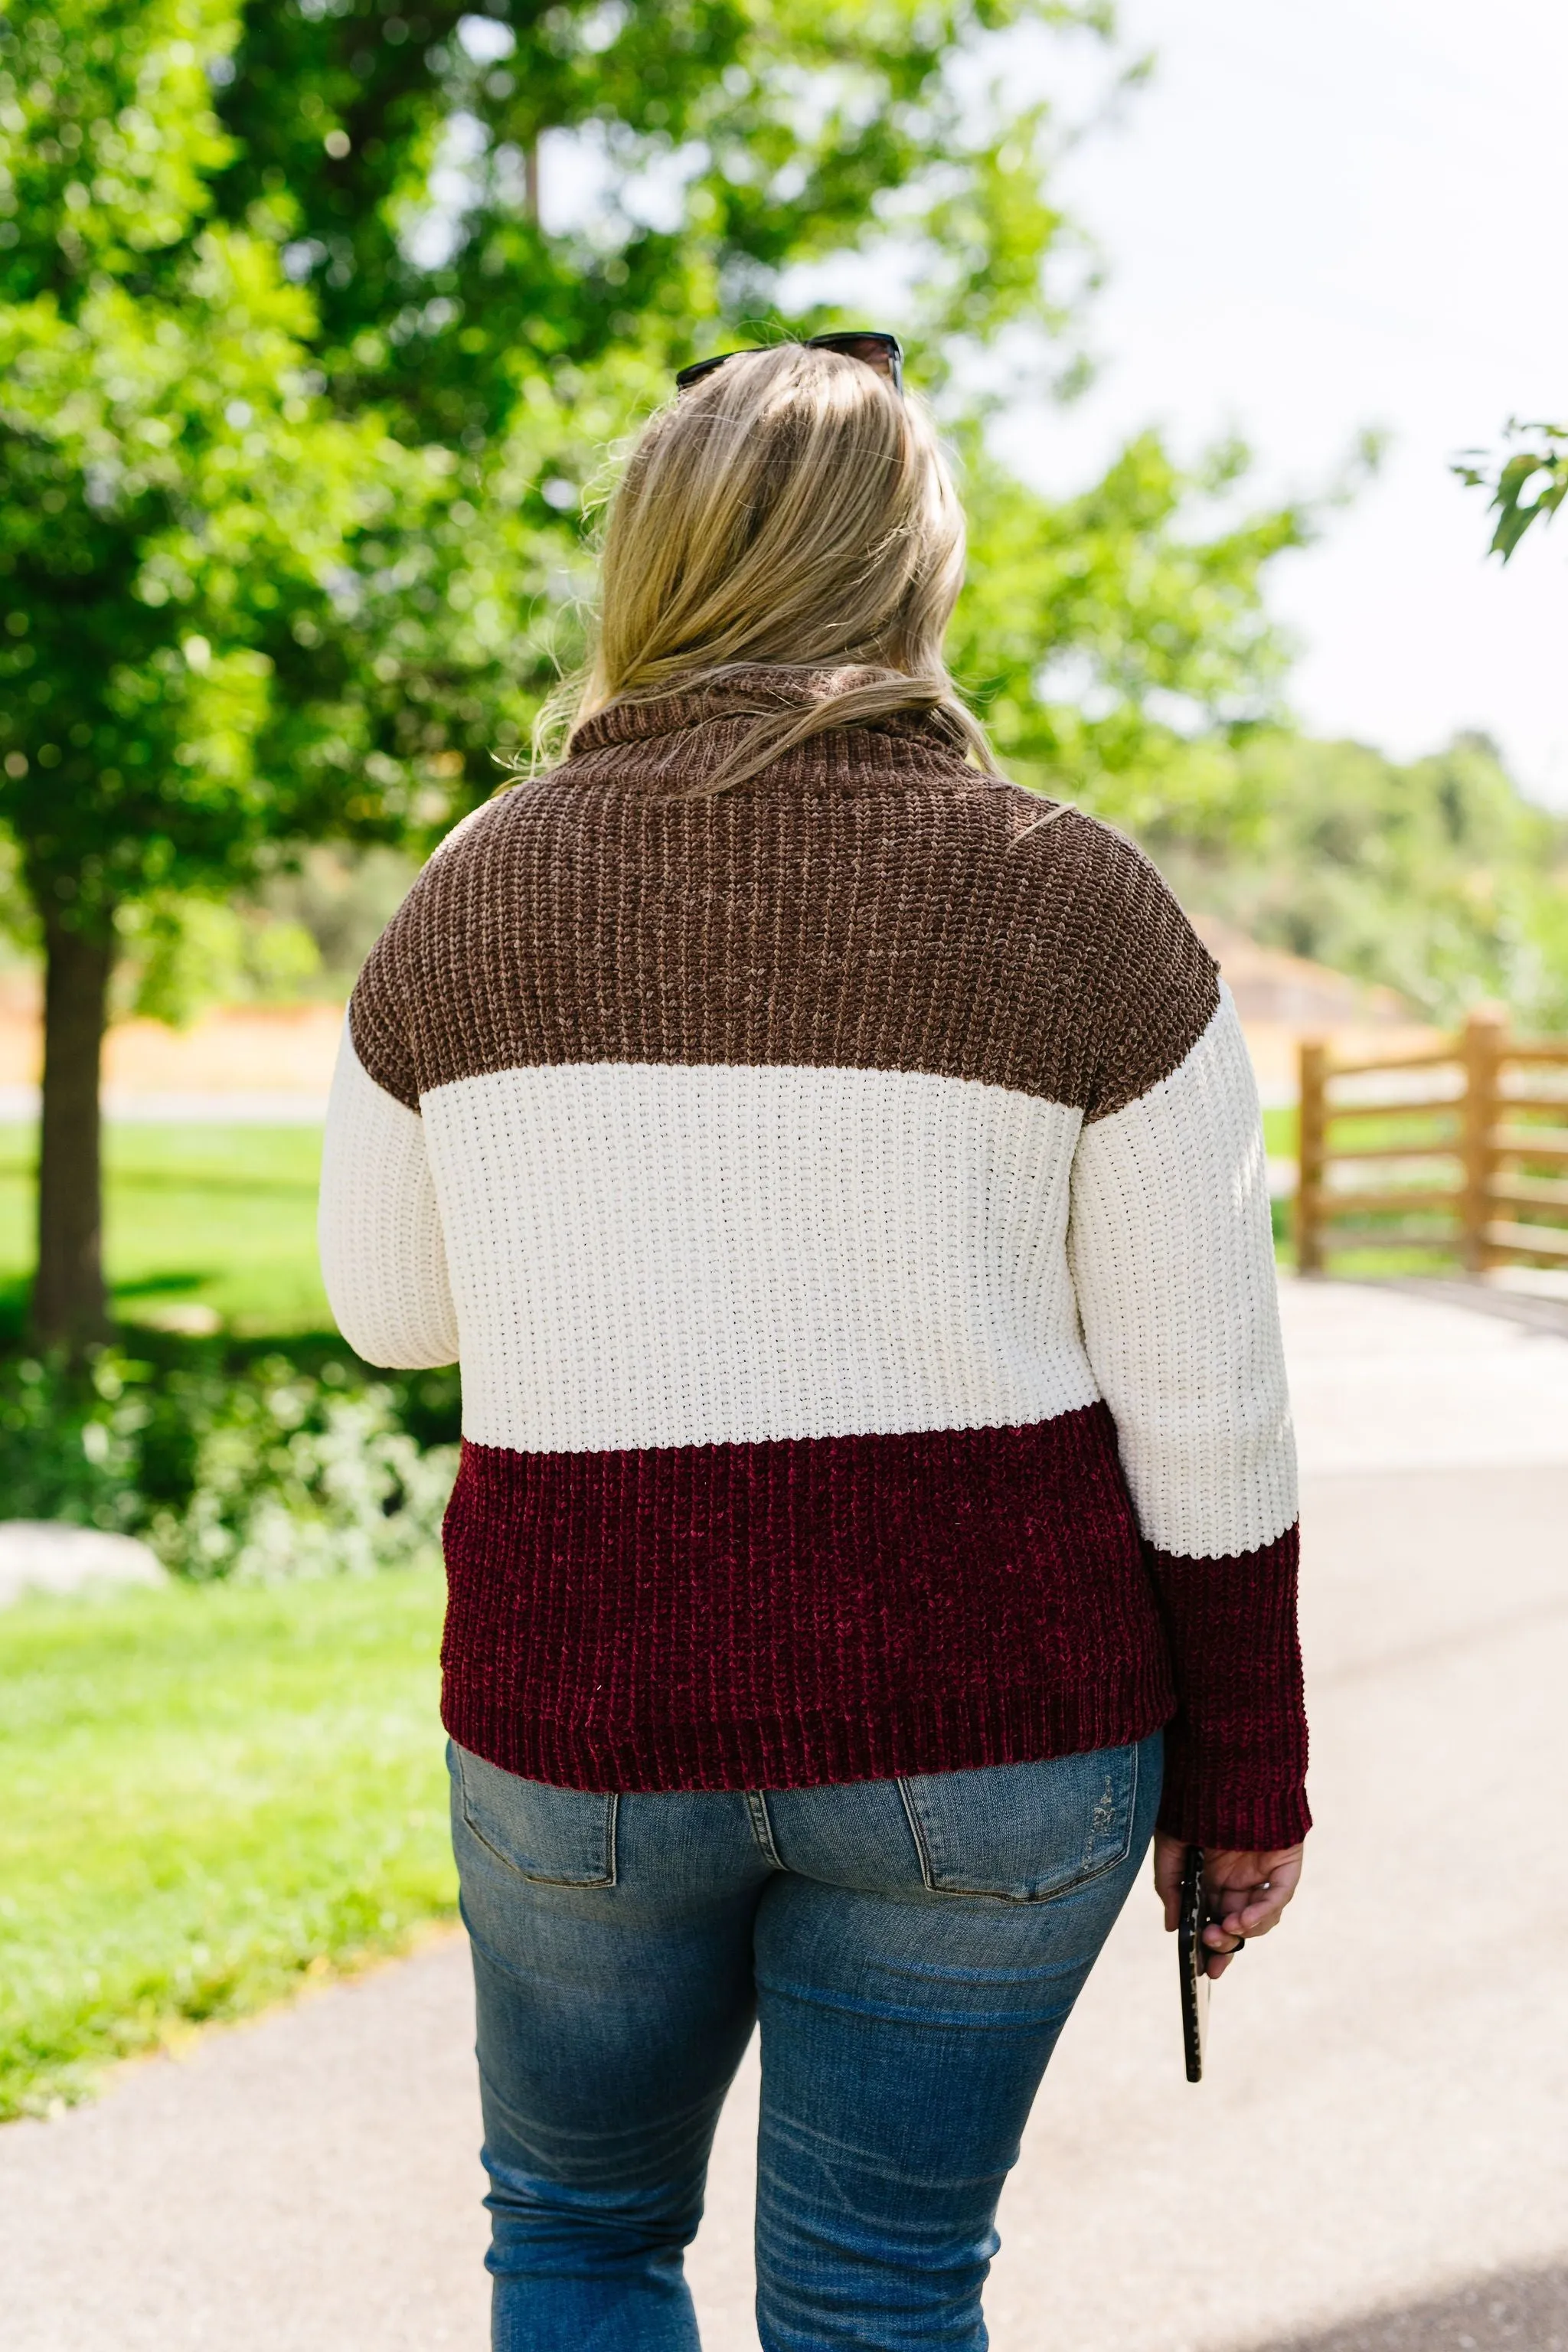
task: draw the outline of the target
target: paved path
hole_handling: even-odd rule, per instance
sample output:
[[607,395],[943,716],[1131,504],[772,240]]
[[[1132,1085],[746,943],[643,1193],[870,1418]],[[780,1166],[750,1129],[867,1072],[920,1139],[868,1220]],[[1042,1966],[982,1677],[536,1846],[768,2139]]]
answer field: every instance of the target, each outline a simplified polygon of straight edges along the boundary
[[[1286,1303],[1308,1484],[1305,1632],[1314,1705],[1314,1836],[1308,1888],[1285,1930],[1216,1990],[1209,2082],[1194,2091],[1179,2076],[1173,1960],[1147,1896],[1133,1897],[1058,2053],[1001,2214],[1005,2243],[988,2300],[996,2352],[1169,2352],[1266,2347],[1306,2352],[1568,2352],[1568,1893],[1558,1855],[1568,1723],[1568,1339],[1407,1296],[1292,1286]],[[405,2352],[486,2342],[466,1955],[454,1938],[247,2026],[202,2036],[184,2057],[125,2067],[96,2105],[0,2133],[0,2292],[13,2352]],[[747,2252],[754,2073],[747,2071],[724,2117],[708,2219],[691,2262],[708,2352],[753,2352]]]

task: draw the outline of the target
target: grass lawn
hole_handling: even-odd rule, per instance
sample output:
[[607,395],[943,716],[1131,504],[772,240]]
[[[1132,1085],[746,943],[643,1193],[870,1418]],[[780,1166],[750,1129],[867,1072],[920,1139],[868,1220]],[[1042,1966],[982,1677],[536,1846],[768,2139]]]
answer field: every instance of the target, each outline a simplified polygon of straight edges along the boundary
[[0,1613],[0,2119],[82,2095],[101,2062],[165,2042],[195,2021],[241,2014],[359,1955],[395,1948],[422,1922],[452,1915],[457,1892],[447,1841],[443,1743],[437,1715],[440,1580],[433,1571],[264,1588],[180,1587],[108,1601],[28,1601]]
[[[106,1129],[105,1250],[115,1316],[119,1320],[157,1319],[171,1307],[206,1307],[239,1336],[289,1335],[331,1328],[315,1253],[315,1207],[321,1134],[316,1127],[159,1126],[118,1122]],[[17,1301],[31,1265],[36,1147],[34,1129],[0,1126],[0,1292]]]

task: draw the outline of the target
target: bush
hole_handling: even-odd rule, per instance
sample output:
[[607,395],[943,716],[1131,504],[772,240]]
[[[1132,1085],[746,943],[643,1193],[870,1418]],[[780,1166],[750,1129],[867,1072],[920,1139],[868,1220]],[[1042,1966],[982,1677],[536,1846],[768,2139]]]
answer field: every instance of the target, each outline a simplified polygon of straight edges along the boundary
[[137,1500],[130,1474],[136,1456],[116,1365],[106,1354],[84,1375],[69,1378],[56,1368],[30,1358],[0,1365],[0,1488],[6,1517],[62,1520],[125,1531],[132,1523]]
[[79,1369],[25,1357],[0,1363],[0,1486],[7,1516],[68,1520],[141,1536],[173,1572],[195,1581],[227,1577],[253,1582],[329,1573],[367,1573],[432,1554],[455,1470],[455,1447],[442,1441],[450,1426],[451,1389],[437,1377],[398,1385],[374,1381],[361,1368],[331,1355],[311,1366],[273,1351],[239,1363],[196,1350],[161,1363],[105,1347]]

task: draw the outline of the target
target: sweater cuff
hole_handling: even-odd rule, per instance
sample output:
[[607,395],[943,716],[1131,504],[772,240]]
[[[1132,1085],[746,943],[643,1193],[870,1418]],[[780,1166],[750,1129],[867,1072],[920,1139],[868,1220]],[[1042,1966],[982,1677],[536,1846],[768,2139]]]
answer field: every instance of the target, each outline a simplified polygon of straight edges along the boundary
[[1295,1525],[1270,1544],[1239,1556],[1207,1559],[1145,1549],[1165,1626],[1178,1697],[1178,1711],[1165,1730],[1165,1779],[1158,1824],[1163,1831],[1193,1843],[1223,1850],[1270,1850],[1300,1843],[1311,1824],[1304,1788],[1308,1744],[1297,1614],[1299,1530]]

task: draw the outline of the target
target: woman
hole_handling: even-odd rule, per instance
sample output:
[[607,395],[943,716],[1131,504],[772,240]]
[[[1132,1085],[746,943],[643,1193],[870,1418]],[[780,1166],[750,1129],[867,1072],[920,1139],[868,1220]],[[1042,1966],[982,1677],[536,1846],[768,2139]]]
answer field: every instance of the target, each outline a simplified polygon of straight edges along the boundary
[[963,519],[928,420],[904,394],[894,339],[869,334],[735,355],[695,370],[637,445],[608,521],[597,644],[563,765],[488,803],[447,838],[371,956],[353,995],[328,1131],[322,1256],[342,1331],[379,1365],[462,1364],[465,1444],[445,1531],[450,1596],[442,1660],[457,1851],[477,1982],[497,2347],[675,2352],[698,2341],[682,2271],[720,2102],[760,2018],[759,2327],[766,2352],[985,2342],[979,2307],[997,2198],[1050,2051],[1153,1838],[1169,1925],[1185,1843],[1205,1848],[1213,1974],[1289,1899],[1309,1822],[1295,1601],[1295,1480],[1256,1096],[1236,1015],[1210,960],[1147,862],[1102,825],[1002,782],[941,658],[963,566]]

